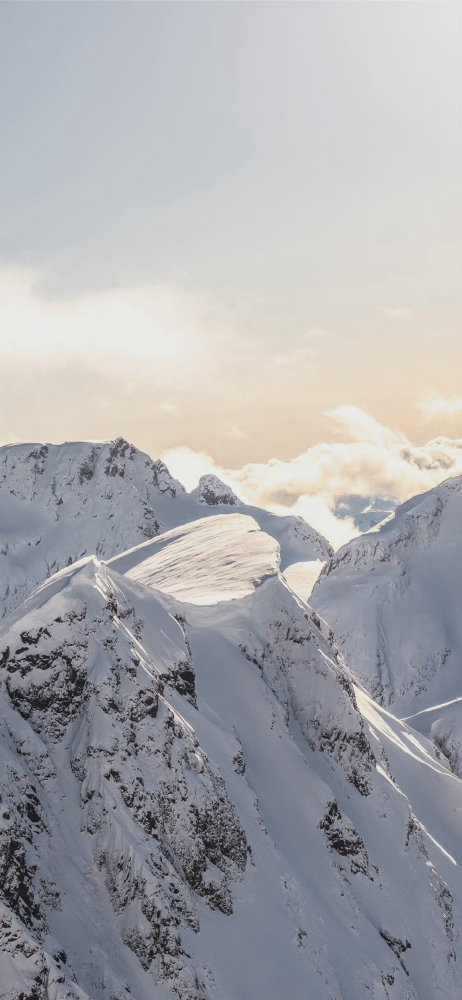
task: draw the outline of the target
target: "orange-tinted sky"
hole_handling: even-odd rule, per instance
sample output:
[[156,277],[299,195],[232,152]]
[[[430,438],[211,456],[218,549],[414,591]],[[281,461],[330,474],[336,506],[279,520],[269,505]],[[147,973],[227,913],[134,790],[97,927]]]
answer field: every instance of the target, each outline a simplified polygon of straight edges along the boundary
[[1,440],[126,437],[155,455],[179,446],[208,453],[221,468],[294,457],[320,441],[336,441],[340,430],[325,412],[352,405],[420,444],[440,434],[457,438],[462,414],[462,364],[460,254],[462,241],[461,6],[453,3],[263,3],[49,4],[0,5],[0,62],[3,138],[0,248]]

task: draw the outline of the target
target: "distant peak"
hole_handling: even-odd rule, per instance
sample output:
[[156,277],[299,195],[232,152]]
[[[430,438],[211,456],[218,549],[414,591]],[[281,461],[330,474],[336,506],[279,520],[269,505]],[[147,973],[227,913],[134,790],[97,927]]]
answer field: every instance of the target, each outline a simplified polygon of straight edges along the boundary
[[66,489],[68,493],[72,488],[105,483],[107,478],[114,480],[120,485],[120,480],[125,479],[139,490],[155,488],[157,492],[174,496],[185,491],[184,487],[172,477],[165,464],[160,460],[155,460],[119,435],[115,439],[79,441],[67,441],[60,444],[19,444],[0,448],[0,484],[5,484],[7,490],[25,499],[29,487],[30,498],[50,491],[55,497],[58,483],[60,494]]
[[199,502],[207,504],[211,506],[221,504],[233,506],[242,503],[230,487],[222,482],[219,478],[212,474],[208,474],[201,477],[197,488],[193,491],[192,495],[198,498]]

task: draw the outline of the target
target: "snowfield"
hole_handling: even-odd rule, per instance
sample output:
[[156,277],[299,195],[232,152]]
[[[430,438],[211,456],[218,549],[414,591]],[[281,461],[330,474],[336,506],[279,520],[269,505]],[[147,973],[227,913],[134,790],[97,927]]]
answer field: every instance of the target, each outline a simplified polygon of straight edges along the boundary
[[[223,484],[207,476],[194,494],[185,494],[164,468],[119,441],[108,445],[71,445],[30,458],[30,451],[8,450],[3,532],[12,542],[2,558],[16,581],[12,608],[0,624],[0,995],[3,1000],[375,1000],[457,1000],[462,994],[462,781],[460,775],[459,655],[460,481],[453,480],[400,508],[389,522],[332,555],[308,525],[243,506]],[[290,558],[299,565],[304,551],[307,565],[328,561],[313,594],[314,608],[296,596],[291,586]],[[49,544],[60,567],[17,607],[21,590],[29,588],[27,549],[33,581]],[[442,642],[449,653],[430,671],[428,661]],[[37,525],[43,532],[37,545],[27,545]],[[98,553],[86,548],[98,537]]]
[[253,592],[256,585],[278,572],[280,560],[279,547],[274,539],[260,531],[256,522],[248,516],[233,514],[203,519],[173,530],[110,561],[112,567],[136,581],[192,604],[212,604],[244,597]]

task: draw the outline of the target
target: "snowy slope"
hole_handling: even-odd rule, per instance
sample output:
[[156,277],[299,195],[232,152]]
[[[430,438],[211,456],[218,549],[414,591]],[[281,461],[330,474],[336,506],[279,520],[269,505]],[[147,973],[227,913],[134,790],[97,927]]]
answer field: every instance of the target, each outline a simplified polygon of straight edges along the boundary
[[430,740],[443,752],[455,773],[462,777],[462,618],[460,612],[462,589],[462,480],[459,476],[402,505],[391,520],[377,531],[354,541],[338,552],[316,585],[311,600],[321,614],[329,619],[344,653],[354,664],[359,678],[373,695]]
[[412,715],[405,719],[413,728],[429,738],[432,742],[445,756],[455,774],[462,778],[462,695],[445,703],[435,704]]
[[232,514],[203,519],[170,531],[110,561],[110,565],[133,580],[161,590],[181,600],[196,604],[208,604],[245,597],[252,592],[256,584],[277,573],[279,566],[279,548],[275,540],[263,532],[252,518],[239,514]]
[[0,449],[0,616],[18,606],[40,582],[56,571],[87,555],[95,554],[100,558],[108,558],[164,531],[210,514],[239,512],[251,514],[260,525],[280,543],[283,565],[302,560],[327,559],[332,553],[327,541],[298,517],[281,517],[242,504],[229,489],[213,477],[204,477],[196,490],[190,495],[171,477],[163,462],[155,461],[120,438],[111,442],[78,442],[60,445],[13,445]]
[[462,477],[450,480],[398,508],[394,517],[375,531],[362,536],[340,549],[323,572],[312,594],[312,603],[331,624],[346,656],[354,663],[357,675],[374,697],[384,704],[393,704],[395,711],[407,716],[435,704],[451,700],[462,695],[462,618],[459,611],[462,591]]
[[284,577],[290,588],[303,600],[308,603],[314,586],[325,564],[322,560],[314,560],[295,563],[287,567],[284,571]]
[[[426,740],[374,705],[358,688],[338,652],[329,627],[291,593],[280,574],[274,542],[257,529],[253,520],[239,515],[211,518],[138,547],[108,565],[92,557],[52,577],[4,624],[0,637],[1,686],[0,979],[5,1000],[36,996],[48,1000],[128,1000],[283,1000],[455,1000],[462,987],[458,939],[462,925],[461,847],[462,782],[447,770]],[[241,575],[230,589],[229,558]]]

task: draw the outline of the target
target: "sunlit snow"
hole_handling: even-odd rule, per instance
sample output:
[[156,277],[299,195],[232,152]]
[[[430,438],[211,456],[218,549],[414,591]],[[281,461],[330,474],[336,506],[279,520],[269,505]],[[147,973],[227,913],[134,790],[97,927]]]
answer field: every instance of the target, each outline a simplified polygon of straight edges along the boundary
[[253,518],[239,514],[227,514],[203,519],[173,530],[110,561],[114,568],[136,581],[190,603],[206,605],[246,597],[266,578],[279,572],[279,546],[273,538],[262,532]]

